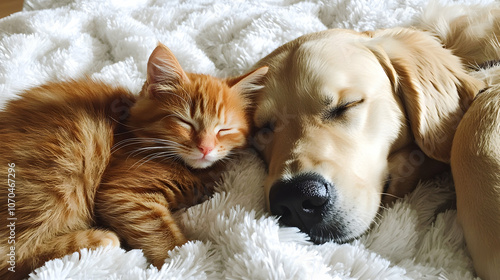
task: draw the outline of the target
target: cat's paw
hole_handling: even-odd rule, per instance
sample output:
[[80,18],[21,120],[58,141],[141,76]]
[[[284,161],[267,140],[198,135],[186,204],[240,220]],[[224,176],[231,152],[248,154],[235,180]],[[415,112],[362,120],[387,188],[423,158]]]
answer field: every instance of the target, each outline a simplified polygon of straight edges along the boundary
[[106,232],[105,232],[101,239],[100,244],[100,246],[106,247],[109,246],[116,247],[120,247],[120,239],[114,232],[108,231]]

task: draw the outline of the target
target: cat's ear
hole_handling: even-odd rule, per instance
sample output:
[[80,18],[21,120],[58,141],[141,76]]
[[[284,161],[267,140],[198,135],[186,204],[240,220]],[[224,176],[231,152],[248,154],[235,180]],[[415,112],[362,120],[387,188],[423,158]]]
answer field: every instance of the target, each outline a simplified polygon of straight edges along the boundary
[[148,61],[147,68],[147,81],[149,85],[157,84],[172,85],[176,85],[185,82],[189,81],[189,79],[172,52],[163,44],[159,43],[150,56]]
[[263,88],[264,77],[268,71],[268,66],[264,66],[245,74],[238,77],[228,79],[226,82],[231,88],[245,95],[253,93]]

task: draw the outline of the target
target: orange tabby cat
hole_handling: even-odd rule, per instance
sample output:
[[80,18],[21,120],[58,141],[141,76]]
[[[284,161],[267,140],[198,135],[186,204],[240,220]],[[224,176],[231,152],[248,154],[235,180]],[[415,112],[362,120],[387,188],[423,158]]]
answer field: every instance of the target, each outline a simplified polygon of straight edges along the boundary
[[16,100],[9,102],[0,114],[0,178],[4,183],[0,189],[0,211],[2,219],[0,223],[0,279],[17,279],[26,277],[28,273],[48,260],[66,255],[80,249],[111,245],[143,249],[145,255],[156,267],[161,267],[169,250],[187,241],[171,215],[171,211],[180,207],[197,203],[199,194],[205,192],[202,182],[186,165],[195,168],[205,168],[226,157],[232,149],[244,146],[249,130],[248,110],[252,101],[252,93],[259,88],[259,84],[268,69],[264,67],[240,77],[223,80],[204,75],[184,72],[169,49],[160,44],[149,58],[147,80],[139,96],[135,97],[124,89],[113,87],[90,79],[50,84],[26,91]]

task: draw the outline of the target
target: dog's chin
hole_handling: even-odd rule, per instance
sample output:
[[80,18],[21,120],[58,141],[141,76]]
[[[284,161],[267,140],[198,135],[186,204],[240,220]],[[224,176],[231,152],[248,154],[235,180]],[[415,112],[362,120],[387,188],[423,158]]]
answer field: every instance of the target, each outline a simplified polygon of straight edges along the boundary
[[[330,242],[341,244],[348,243],[360,237],[371,229],[372,222],[364,222],[357,219],[346,216],[346,211],[338,209],[332,205],[328,205],[328,208],[323,213],[322,221],[313,225],[308,227],[304,224],[298,225],[291,225],[285,220],[280,219],[280,224],[283,226],[294,226],[298,227],[300,231],[307,234],[311,242],[318,245]],[[364,225],[369,225],[368,227]]]
[[355,235],[341,235],[335,234],[332,230],[327,227],[322,227],[318,226],[317,228],[313,228],[308,235],[310,237],[310,241],[317,245],[323,244],[329,242],[333,242],[339,244],[349,243],[350,242],[355,240],[361,236],[363,234]]
[[370,228],[364,228],[358,227],[354,229],[351,229],[344,226],[332,224],[326,224],[322,223],[314,226],[308,233],[311,242],[315,244],[322,244],[328,242],[334,242],[340,244],[348,243],[362,236]]
[[[323,217],[323,221],[315,225],[309,230],[307,232],[303,230],[302,231],[307,233],[310,238],[310,241],[317,245],[329,242],[334,242],[340,244],[349,243],[359,238],[370,230],[375,223],[374,222],[376,218],[376,213],[371,221],[362,221],[355,219],[348,218],[347,212],[338,210],[332,211],[331,208],[329,212],[333,212]],[[387,179],[384,183],[384,192],[391,183],[391,179],[390,175],[387,175]],[[377,210],[380,211],[380,206]]]

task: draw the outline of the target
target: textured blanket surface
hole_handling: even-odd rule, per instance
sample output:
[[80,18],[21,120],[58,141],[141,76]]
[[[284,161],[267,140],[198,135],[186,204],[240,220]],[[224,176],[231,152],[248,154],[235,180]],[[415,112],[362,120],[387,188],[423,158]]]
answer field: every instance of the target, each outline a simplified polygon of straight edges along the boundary
[[[221,77],[240,74],[249,69],[254,63],[280,45],[303,34],[331,28],[347,28],[362,30],[409,25],[426,7],[428,0],[396,0],[380,1],[358,0],[256,0],[248,1],[220,0],[109,0],[27,0],[23,11],[0,20],[0,107],[23,90],[46,82],[76,78],[86,75],[128,88],[137,93],[144,82],[148,56],[159,41],[171,48],[186,71],[211,74]],[[382,209],[373,229],[358,240],[342,245],[331,243],[315,246],[295,228],[280,228],[276,219],[265,211],[262,183],[265,176],[264,164],[252,151],[244,151],[224,175],[224,179],[213,196],[203,203],[177,213],[182,227],[192,241],[172,251],[163,268],[159,270],[149,265],[140,250],[125,251],[119,248],[104,248],[96,250],[83,250],[80,257],[77,253],[48,262],[30,275],[34,279],[316,279],[474,279],[473,271],[460,228],[456,221],[456,211],[445,208],[454,198],[451,179],[446,174],[431,181],[421,183],[414,193],[390,207]],[[457,3],[484,4],[494,1],[468,0]],[[443,5],[452,5],[456,2],[442,0]]]

